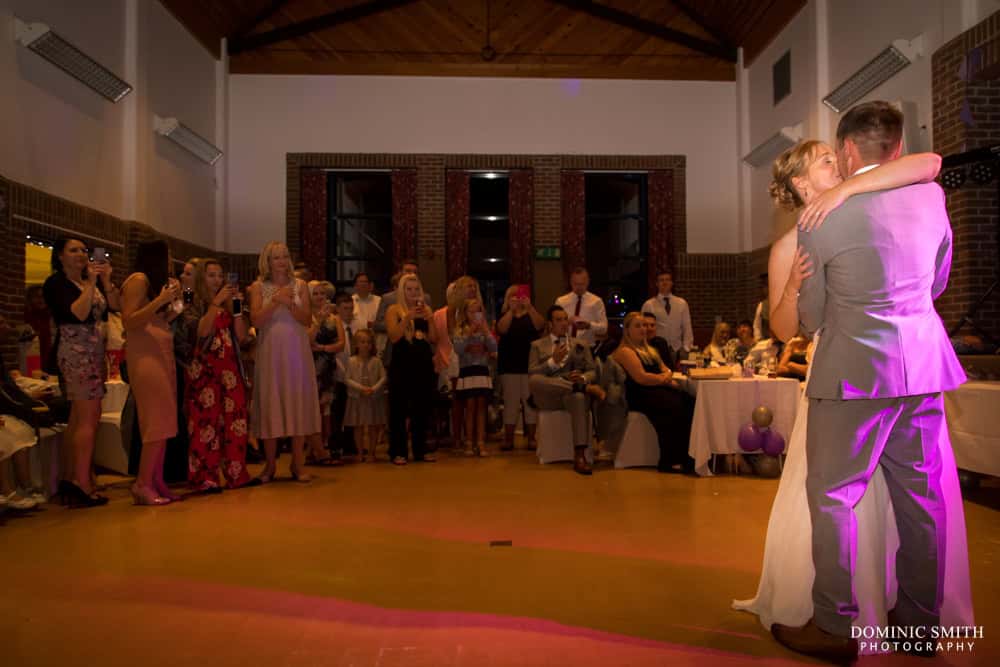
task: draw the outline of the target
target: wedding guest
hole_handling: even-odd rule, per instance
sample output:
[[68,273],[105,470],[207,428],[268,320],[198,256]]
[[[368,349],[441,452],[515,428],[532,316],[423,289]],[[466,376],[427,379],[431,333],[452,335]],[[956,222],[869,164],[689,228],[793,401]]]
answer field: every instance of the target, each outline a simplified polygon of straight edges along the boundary
[[209,493],[221,490],[219,483],[220,471],[229,489],[260,484],[258,479],[251,480],[246,465],[248,423],[246,375],[240,359],[239,344],[247,338],[247,324],[241,308],[234,308],[234,299],[241,303],[243,298],[238,285],[225,282],[222,265],[215,259],[201,258],[195,266],[193,311],[199,315],[192,360],[187,367],[186,397],[187,429],[190,437],[188,483],[196,490]]
[[726,322],[720,321],[715,324],[711,341],[706,348],[706,354],[708,355],[713,366],[723,366],[727,364],[726,351],[726,347],[731,335],[730,325]]
[[589,348],[593,349],[597,342],[597,338],[603,336],[607,333],[608,325],[605,306],[602,299],[596,295],[588,291],[590,279],[588,270],[582,266],[574,269],[570,276],[570,283],[571,291],[557,298],[554,304],[561,307],[568,315],[570,322],[569,337],[578,338],[586,344]]
[[186,426],[188,422],[186,394],[187,390],[187,371],[193,357],[197,339],[198,323],[202,313],[195,311],[195,277],[198,267],[203,260],[199,258],[190,258],[184,265],[182,270],[176,274],[181,287],[183,310],[171,323],[173,336],[178,414],[178,430],[174,437],[168,439],[165,448],[163,471],[164,480],[169,483],[178,482],[188,482],[189,472],[189,434]]
[[126,336],[125,352],[131,390],[135,399],[142,442],[142,448],[137,478],[130,491],[136,505],[164,505],[179,497],[169,490],[163,478],[163,470],[166,441],[177,433],[176,374],[171,323],[183,310],[180,282],[170,276],[170,252],[165,240],[138,243],[132,273],[122,285],[122,313]]
[[661,359],[668,368],[672,369],[676,368],[678,360],[675,352],[666,340],[657,334],[657,320],[656,315],[650,312],[643,312],[643,320],[645,329],[646,341],[659,354]]
[[574,471],[582,475],[592,475],[592,469],[586,458],[586,450],[590,443],[591,399],[604,400],[606,394],[597,383],[597,368],[589,347],[583,339],[569,336],[571,324],[569,316],[561,306],[553,305],[546,311],[550,335],[532,342],[529,359],[529,386],[533,400],[539,410],[566,410],[570,414],[574,452]]
[[39,357],[43,360],[47,359],[51,353],[52,343],[52,316],[45,302],[44,291],[42,285],[31,285],[26,288],[26,300],[23,321],[30,326],[39,339]]
[[307,283],[293,276],[291,256],[285,243],[273,241],[266,244],[258,259],[259,279],[249,288],[251,321],[257,332],[251,420],[254,434],[264,443],[266,465],[259,478],[265,483],[272,481],[276,474],[277,442],[279,438],[290,437],[292,446],[291,476],[295,481],[310,482],[312,477],[302,471],[304,464],[304,443],[307,436],[323,432],[314,366],[308,330],[313,321]]
[[[345,346],[336,356],[335,387],[332,414],[332,434],[335,445],[335,455],[352,457],[360,454],[355,445],[353,426],[343,424],[347,405],[348,389],[346,383],[347,363],[353,352],[352,334],[348,333],[345,337]],[[354,303],[352,297],[345,292],[337,292],[333,298],[335,313],[343,324],[346,332],[350,332],[354,321]]]
[[468,299],[459,308],[455,318],[455,326],[452,332],[452,342],[459,361],[459,377],[457,382],[455,402],[462,402],[465,416],[466,455],[490,456],[486,445],[486,428],[487,402],[492,398],[493,388],[489,366],[489,354],[497,352],[497,344],[489,329],[482,302],[477,299]]
[[434,462],[437,458],[426,452],[426,434],[435,386],[435,378],[432,346],[440,335],[447,335],[446,331],[438,334],[432,320],[432,311],[424,299],[426,295],[418,277],[413,274],[404,274],[400,279],[394,302],[387,310],[386,319],[389,342],[393,349],[391,363],[388,368],[390,439],[390,457],[395,465],[407,464],[407,437],[406,420],[409,419],[414,461]]
[[354,284],[354,293],[353,298],[354,312],[351,335],[362,329],[373,329],[376,321],[382,298],[372,292],[373,284],[368,274],[362,271],[356,274]]
[[736,336],[732,338],[727,342],[725,352],[727,360],[730,362],[742,363],[757,343],[754,334],[754,328],[750,320],[742,320],[737,324],[736,331]]
[[641,311],[653,313],[657,319],[657,335],[665,339],[670,346],[681,359],[686,359],[688,351],[693,348],[694,342],[689,308],[687,303],[684,299],[672,294],[674,284],[672,271],[662,271],[657,276],[657,283],[658,295],[644,302]]
[[497,373],[503,392],[504,443],[500,448],[505,451],[514,450],[515,429],[519,416],[523,416],[524,432],[530,448],[536,447],[535,436],[538,412],[528,403],[530,397],[529,378],[529,362],[531,345],[539,336],[545,325],[544,317],[536,310],[530,298],[530,287],[526,285],[512,285],[505,293],[501,316],[497,323],[497,331],[500,336],[498,348]]
[[193,292],[195,285],[195,268],[198,258],[190,258],[183,266],[181,271],[179,271],[176,277],[180,284],[182,292]]
[[305,262],[300,261],[295,263],[293,273],[295,280],[301,280],[302,282],[307,284],[313,280],[312,273]]
[[[387,335],[388,329],[386,317],[389,307],[397,303],[398,282],[401,277],[408,274],[419,277],[419,268],[415,259],[404,259],[400,264],[400,271],[393,277],[390,291],[382,296],[377,313],[373,329],[377,335]],[[382,359],[386,368],[391,367],[392,347],[392,342],[387,338],[385,346],[382,351]],[[429,294],[424,293],[423,303],[430,309],[431,301]]]
[[386,383],[386,375],[381,362],[374,352],[374,335],[370,329],[361,329],[354,335],[353,342],[355,353],[348,358],[345,379],[348,392],[348,396],[343,425],[352,427],[358,453],[362,461],[367,454],[373,463],[376,459],[376,450],[382,430],[386,423],[384,387]]
[[693,471],[693,462],[687,454],[693,417],[693,402],[687,394],[677,387],[672,377],[672,372],[664,365],[657,352],[647,344],[644,323],[640,313],[632,312],[625,317],[622,343],[612,357],[626,371],[625,393],[629,410],[642,413],[649,419],[657,434],[660,456],[657,468],[661,473],[678,470]]
[[[451,283],[446,291],[446,305],[434,312],[433,321],[438,332],[449,332],[449,335],[438,335],[434,361],[436,371],[449,383],[454,397],[457,388],[459,373],[459,359],[453,348],[451,332],[455,330],[457,313],[468,299],[478,299],[482,301],[478,281],[465,274]],[[451,431],[453,447],[458,448],[462,443],[465,424],[464,411],[465,401],[453,400],[451,406]]]
[[43,286],[44,299],[56,326],[56,336],[45,371],[54,371],[51,356],[55,356],[65,395],[71,403],[70,420],[62,438],[71,452],[72,463],[67,479],[60,483],[60,493],[71,507],[88,507],[105,504],[108,498],[95,493],[91,480],[91,469],[96,433],[101,413],[101,401],[105,393],[106,369],[104,345],[98,325],[106,316],[108,307],[116,309],[121,307],[120,292],[111,281],[112,267],[108,261],[91,261],[85,244],[77,238],[62,238],[54,244],[51,261],[53,272]]
[[[3,401],[0,397],[0,511],[5,508],[21,511],[30,510],[45,502],[44,495],[30,492],[22,493],[18,488],[18,484],[30,486],[30,455],[28,449],[38,443],[34,428],[29,424],[8,413]],[[17,480],[11,479],[8,470],[7,458],[11,458]]]
[[344,322],[335,314],[332,300],[335,293],[334,285],[326,281],[311,281],[309,285],[312,311],[312,324],[309,331],[314,362],[322,423],[322,433],[310,435],[308,439],[312,465],[333,465],[335,457],[331,457],[326,448],[332,431],[332,417],[336,394],[337,356],[345,348],[348,335]]
[[792,338],[786,343],[778,364],[777,370],[779,377],[787,377],[802,380],[806,378],[808,368],[807,351],[809,344],[809,339],[801,335]]

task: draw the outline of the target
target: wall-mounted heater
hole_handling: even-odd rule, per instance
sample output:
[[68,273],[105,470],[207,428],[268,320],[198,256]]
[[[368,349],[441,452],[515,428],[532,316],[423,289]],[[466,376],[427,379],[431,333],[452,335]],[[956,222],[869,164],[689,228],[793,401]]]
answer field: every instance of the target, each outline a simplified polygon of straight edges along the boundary
[[923,54],[923,34],[910,41],[902,40],[895,41],[823,99],[823,103],[838,114],[851,107],[859,100],[913,62]]
[[793,126],[785,127],[760,144],[742,159],[745,163],[756,168],[769,164],[785,150],[801,141],[803,134],[803,124],[799,123]]
[[189,128],[175,118],[162,118],[154,115],[154,128],[157,133],[171,140],[207,164],[213,165],[223,156],[223,152],[211,143]]

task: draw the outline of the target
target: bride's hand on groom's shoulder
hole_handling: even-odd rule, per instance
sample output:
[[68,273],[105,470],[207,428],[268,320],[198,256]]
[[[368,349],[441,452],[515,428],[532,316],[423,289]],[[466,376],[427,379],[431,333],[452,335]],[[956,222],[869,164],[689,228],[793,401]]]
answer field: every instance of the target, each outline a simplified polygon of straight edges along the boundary
[[844,203],[850,195],[842,183],[816,196],[813,201],[806,205],[799,217],[798,226],[801,231],[811,231],[821,226],[829,214]]

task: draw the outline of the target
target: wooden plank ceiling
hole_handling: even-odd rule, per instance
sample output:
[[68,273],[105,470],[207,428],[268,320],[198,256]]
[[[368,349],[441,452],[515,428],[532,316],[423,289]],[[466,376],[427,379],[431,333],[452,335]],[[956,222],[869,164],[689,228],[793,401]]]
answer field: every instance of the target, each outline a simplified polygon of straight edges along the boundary
[[695,80],[735,80],[736,48],[743,46],[746,62],[751,62],[805,4],[805,0],[502,0],[160,0],[214,55],[219,56],[221,39],[226,37],[232,73],[554,77]]

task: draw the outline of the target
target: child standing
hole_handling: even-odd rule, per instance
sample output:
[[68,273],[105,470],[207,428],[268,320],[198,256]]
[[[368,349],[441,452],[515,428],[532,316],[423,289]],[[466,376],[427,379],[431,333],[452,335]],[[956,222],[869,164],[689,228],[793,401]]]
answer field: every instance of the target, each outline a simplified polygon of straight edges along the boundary
[[[459,377],[456,387],[456,400],[462,402],[465,417],[466,455],[490,456],[485,441],[487,403],[493,394],[492,383],[488,363],[490,354],[496,353],[498,344],[490,332],[485,316],[482,302],[478,299],[467,299],[461,306],[456,316],[456,322],[452,337],[452,343],[459,360]],[[473,437],[476,444],[473,450]]]
[[376,448],[383,428],[386,422],[384,388],[386,381],[385,371],[380,360],[375,354],[375,341],[373,333],[367,329],[360,329],[353,338],[354,353],[347,361],[345,380],[347,391],[347,398],[344,420],[344,427],[353,427],[356,446],[362,461],[367,449],[371,461],[375,462]]

